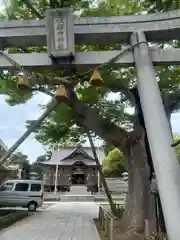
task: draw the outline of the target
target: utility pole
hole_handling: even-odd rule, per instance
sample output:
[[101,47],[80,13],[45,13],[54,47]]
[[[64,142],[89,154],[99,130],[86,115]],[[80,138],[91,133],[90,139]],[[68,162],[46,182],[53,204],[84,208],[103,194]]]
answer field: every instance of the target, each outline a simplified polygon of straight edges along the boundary
[[54,193],[56,194],[57,193],[57,189],[58,177],[58,164],[56,164],[55,177],[55,182]]

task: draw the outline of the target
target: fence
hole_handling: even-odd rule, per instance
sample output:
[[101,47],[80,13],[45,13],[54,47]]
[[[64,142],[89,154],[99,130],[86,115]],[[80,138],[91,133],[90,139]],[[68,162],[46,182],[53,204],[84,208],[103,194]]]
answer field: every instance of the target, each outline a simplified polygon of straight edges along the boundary
[[[118,204],[116,204],[116,206],[117,212],[119,217],[118,218],[114,216],[109,207],[109,209],[108,209],[103,206],[100,206],[99,211],[99,230],[104,232],[103,233],[106,235],[108,240],[115,240],[115,233],[117,226],[119,226],[120,225],[116,222],[122,217],[123,212],[123,208]],[[154,227],[155,222],[153,221],[149,221],[145,219],[145,239],[160,240],[168,240],[167,236],[166,234],[161,232],[160,229],[156,232],[153,232],[153,235],[152,233],[152,229],[155,229],[155,225]]]
[[[108,240],[114,240],[115,221],[118,219],[113,215],[111,211],[102,206],[100,206],[99,211],[99,230],[104,231],[105,234],[107,234]],[[119,213],[119,217],[121,217],[123,212],[123,208],[119,206],[121,205],[116,204],[116,208]]]

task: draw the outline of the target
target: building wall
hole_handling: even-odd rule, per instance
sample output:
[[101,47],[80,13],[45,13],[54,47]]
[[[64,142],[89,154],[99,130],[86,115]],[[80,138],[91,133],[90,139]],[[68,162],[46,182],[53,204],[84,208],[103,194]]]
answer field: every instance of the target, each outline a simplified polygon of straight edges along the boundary
[[[58,172],[57,185],[60,186],[72,186],[71,179],[68,178],[71,178],[73,171],[74,170],[72,166],[59,166],[58,168]],[[53,186],[55,185],[55,181],[56,167],[54,166],[51,167],[47,165],[44,171],[44,181],[45,185],[49,186]],[[84,170],[87,180],[85,184],[88,185],[93,185],[98,183],[97,171],[96,167],[92,166],[93,167],[88,167],[85,169]]]

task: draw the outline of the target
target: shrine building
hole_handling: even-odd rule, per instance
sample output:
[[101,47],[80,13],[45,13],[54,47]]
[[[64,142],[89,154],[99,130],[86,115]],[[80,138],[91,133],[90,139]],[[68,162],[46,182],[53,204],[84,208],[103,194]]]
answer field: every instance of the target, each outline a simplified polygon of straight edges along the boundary
[[[98,170],[91,148],[87,147],[78,146],[76,147],[62,147],[57,149],[52,152],[51,158],[47,161],[41,163],[44,171],[44,175],[45,191],[54,191],[56,186],[57,191],[68,191],[72,185],[77,185],[94,186],[98,187],[98,183],[100,182]],[[101,165],[105,156],[103,148],[96,148],[98,158]]]

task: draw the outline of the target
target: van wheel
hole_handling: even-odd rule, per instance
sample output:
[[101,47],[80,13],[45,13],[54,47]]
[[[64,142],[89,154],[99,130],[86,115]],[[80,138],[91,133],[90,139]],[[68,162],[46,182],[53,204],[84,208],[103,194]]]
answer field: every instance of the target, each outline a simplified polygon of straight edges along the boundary
[[28,211],[31,212],[35,212],[37,208],[37,203],[35,202],[30,202],[28,205]]

